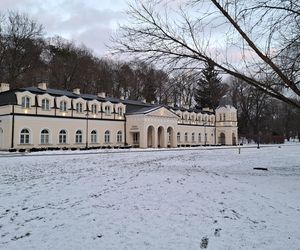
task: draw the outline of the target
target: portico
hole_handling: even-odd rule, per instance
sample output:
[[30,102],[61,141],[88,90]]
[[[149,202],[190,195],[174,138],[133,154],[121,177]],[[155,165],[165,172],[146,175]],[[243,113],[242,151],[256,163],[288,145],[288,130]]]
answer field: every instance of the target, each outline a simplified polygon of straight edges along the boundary
[[[177,129],[178,117],[176,114],[162,106],[146,108],[142,111],[129,114],[126,114],[126,127],[128,142],[129,144],[143,148],[156,148],[177,147],[176,134]],[[137,141],[134,140],[137,139]]]

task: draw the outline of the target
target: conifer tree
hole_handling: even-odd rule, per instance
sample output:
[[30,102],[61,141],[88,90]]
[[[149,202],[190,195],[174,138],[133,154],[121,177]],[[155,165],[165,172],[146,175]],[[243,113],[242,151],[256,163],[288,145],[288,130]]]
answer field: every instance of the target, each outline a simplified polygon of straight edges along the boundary
[[203,108],[205,107],[209,107],[215,109],[216,109],[219,104],[219,99],[220,101],[221,97],[225,95],[228,87],[224,84],[222,83],[222,79],[212,65],[206,64],[205,68],[201,71],[200,77],[196,84],[195,95],[194,97],[197,104],[197,106],[199,106]]

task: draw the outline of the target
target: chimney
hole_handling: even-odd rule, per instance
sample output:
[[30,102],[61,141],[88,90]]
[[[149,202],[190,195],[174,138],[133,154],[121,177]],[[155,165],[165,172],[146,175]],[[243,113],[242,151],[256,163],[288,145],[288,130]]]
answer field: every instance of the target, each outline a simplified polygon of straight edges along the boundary
[[151,101],[151,105],[152,103],[154,106],[155,102],[156,101]]
[[77,95],[80,95],[80,89],[78,88],[74,89],[73,88],[73,93]]
[[141,102],[146,103],[146,99],[145,98],[141,100]]
[[43,90],[47,90],[47,83],[39,83],[38,86],[38,88]]
[[207,111],[209,112],[210,110],[210,108],[206,107],[201,110],[208,112]]
[[106,93],[105,92],[101,92],[97,94],[97,96],[102,98],[106,98]]
[[121,95],[120,98],[120,100],[124,100],[125,99],[124,95]]
[[7,83],[1,83],[0,88],[0,92],[3,92],[11,90],[10,89],[10,85]]

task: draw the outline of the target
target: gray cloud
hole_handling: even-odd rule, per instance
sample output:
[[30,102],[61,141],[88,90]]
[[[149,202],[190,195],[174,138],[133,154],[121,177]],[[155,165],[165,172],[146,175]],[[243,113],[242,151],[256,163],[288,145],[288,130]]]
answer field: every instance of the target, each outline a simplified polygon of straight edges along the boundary
[[78,44],[84,43],[87,47],[91,48],[97,55],[104,55],[107,50],[104,43],[108,43],[110,35],[116,28],[118,23],[125,21],[125,16],[122,11],[126,8],[125,0],[103,1],[85,0],[87,1],[75,0],[1,0],[1,10],[14,10],[26,13],[33,19],[43,25],[47,36],[51,36],[58,35],[74,41]]

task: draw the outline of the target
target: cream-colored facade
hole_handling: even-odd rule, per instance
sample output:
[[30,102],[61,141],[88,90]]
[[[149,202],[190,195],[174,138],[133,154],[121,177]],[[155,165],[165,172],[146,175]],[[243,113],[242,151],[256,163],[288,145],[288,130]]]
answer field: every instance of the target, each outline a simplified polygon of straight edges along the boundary
[[82,95],[78,88],[72,92],[50,89],[44,84],[40,84],[37,88],[33,87],[14,90],[9,90],[8,86],[1,83],[0,92],[0,150],[42,148],[79,148],[102,147],[118,147],[126,145],[143,148],[154,147],[171,147],[205,145],[234,145],[237,141],[237,122],[236,109],[231,106],[223,106],[218,108],[215,113],[210,110],[193,110],[149,104],[142,102],[105,97],[104,92],[97,95]]

